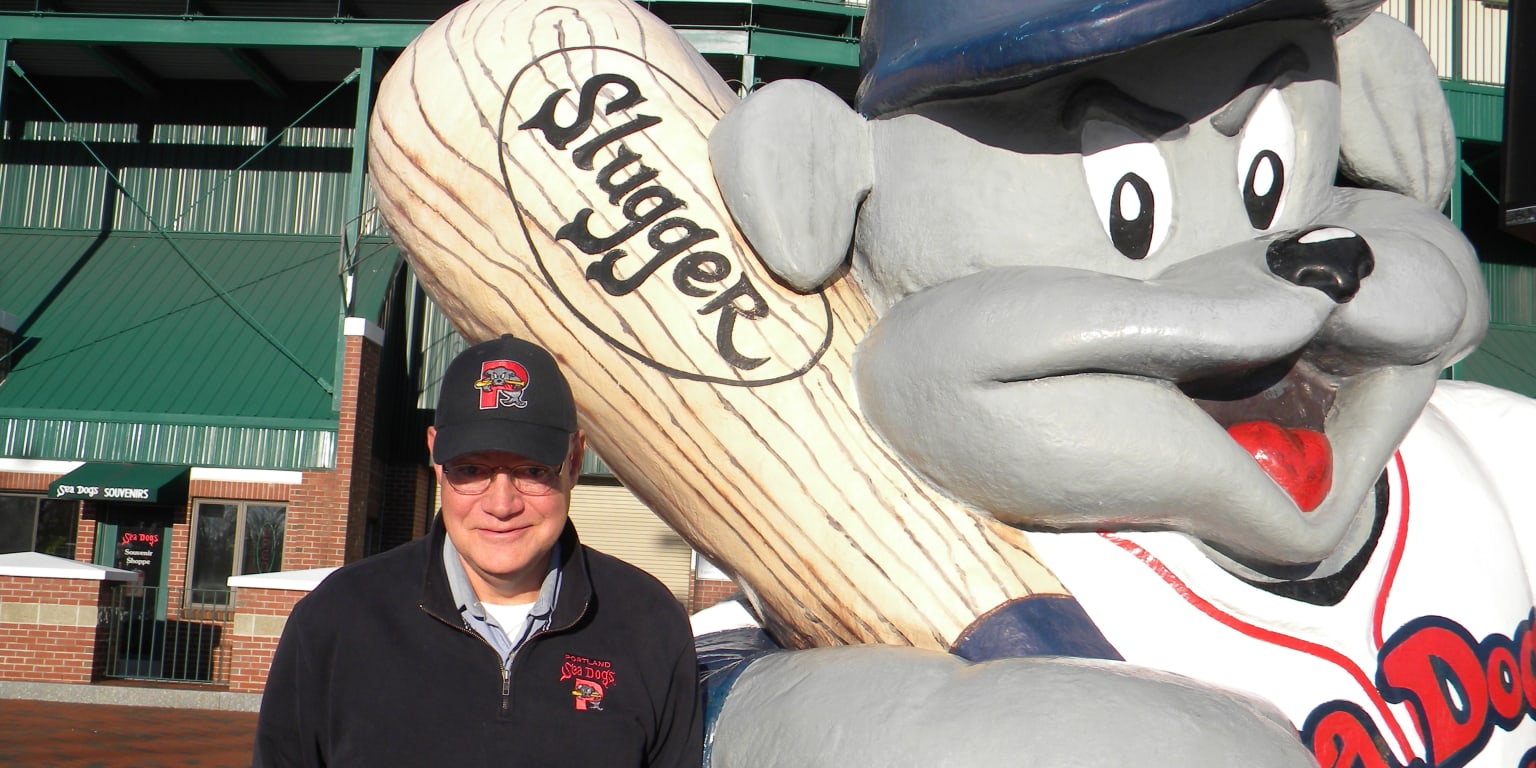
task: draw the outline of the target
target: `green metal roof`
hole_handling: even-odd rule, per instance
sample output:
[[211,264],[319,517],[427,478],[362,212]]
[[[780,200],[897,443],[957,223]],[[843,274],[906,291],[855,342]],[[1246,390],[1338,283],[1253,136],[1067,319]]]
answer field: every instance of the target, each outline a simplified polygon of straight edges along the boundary
[[[338,238],[176,234],[173,240],[146,232],[105,235],[78,231],[0,230],[0,309],[18,318],[17,344],[11,372],[0,383],[0,455],[31,458],[285,468],[331,466],[336,424],[333,395],[341,300]],[[359,264],[355,315],[376,321],[396,260],[392,248]],[[370,242],[362,250],[379,249],[381,242]]]

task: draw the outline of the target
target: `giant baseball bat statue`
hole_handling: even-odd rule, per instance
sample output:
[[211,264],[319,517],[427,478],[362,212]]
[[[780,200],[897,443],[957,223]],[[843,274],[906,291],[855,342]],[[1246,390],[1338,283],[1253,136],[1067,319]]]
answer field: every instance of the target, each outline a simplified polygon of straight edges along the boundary
[[854,350],[875,317],[853,280],[843,277],[818,293],[796,294],[766,271],[731,221],[709,169],[707,135],[737,98],[705,61],[668,26],[628,0],[472,0],[438,21],[407,49],[382,83],[371,127],[369,168],[380,208],[393,236],[440,307],[471,342],[508,332],[536,340],[558,356],[574,381],[582,422],[594,445],[626,485],[702,553],[737,578],[779,641],[794,647],[880,642],[949,650],[978,617],[1013,600],[1067,594],[1019,532],[954,503],[903,466],[859,415],[851,379]]

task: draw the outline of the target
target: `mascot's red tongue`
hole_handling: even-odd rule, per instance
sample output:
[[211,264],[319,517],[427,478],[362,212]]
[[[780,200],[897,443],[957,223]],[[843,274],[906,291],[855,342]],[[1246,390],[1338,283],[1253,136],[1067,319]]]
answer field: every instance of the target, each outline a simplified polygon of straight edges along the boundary
[[1234,425],[1227,429],[1230,436],[1251,455],[1261,468],[1289,494],[1302,511],[1311,512],[1322,502],[1331,488],[1331,447],[1327,438],[1321,433],[1303,429],[1287,429],[1270,422],[1247,422]]

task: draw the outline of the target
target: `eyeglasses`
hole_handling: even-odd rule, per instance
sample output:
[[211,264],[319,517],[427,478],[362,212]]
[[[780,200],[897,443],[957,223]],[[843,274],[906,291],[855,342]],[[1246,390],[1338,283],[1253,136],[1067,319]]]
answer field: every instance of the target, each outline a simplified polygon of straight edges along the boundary
[[513,484],[519,493],[530,496],[546,496],[562,490],[561,481],[566,464],[555,467],[539,464],[527,464],[515,466],[503,466],[469,463],[442,464],[442,474],[445,480],[456,492],[466,495],[477,495],[487,491],[495,474],[505,472],[511,477]]

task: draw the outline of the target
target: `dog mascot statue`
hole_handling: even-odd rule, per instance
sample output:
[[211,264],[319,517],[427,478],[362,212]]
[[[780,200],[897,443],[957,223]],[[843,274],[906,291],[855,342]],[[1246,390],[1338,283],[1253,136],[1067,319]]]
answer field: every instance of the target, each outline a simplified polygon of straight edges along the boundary
[[[1453,183],[1453,131],[1433,65],[1415,34],[1362,0],[869,0],[855,106],[808,81],[779,81],[756,90],[707,131],[709,167],[733,222],[773,277],[753,284],[809,297],[855,282],[874,316],[854,341],[848,391],[883,452],[963,511],[953,531],[975,528],[997,542],[1018,531],[1061,588],[957,602],[959,631],[937,643],[821,642],[839,630],[806,595],[776,600],[776,586],[801,577],[752,569],[810,544],[771,541],[731,552],[710,524],[729,504],[657,512],[741,580],[762,624],[701,637],[708,675],[711,766],[1084,765],[1530,768],[1536,765],[1536,647],[1529,555],[1536,550],[1536,476],[1525,436],[1536,433],[1536,405],[1510,393],[1441,378],[1482,339],[1489,311],[1476,254],[1440,210]],[[462,175],[458,183],[515,186],[513,136],[561,158],[602,105],[631,121],[578,147],[607,152],[608,206],[658,176],[658,150],[639,151],[638,134],[672,117],[636,122],[646,105],[634,78],[586,79],[592,90],[550,88],[547,73],[540,87],[583,104],[500,121],[500,170]],[[602,202],[550,225],[529,290],[552,284],[565,302],[537,301],[540,314],[585,313],[566,354],[618,338],[562,286],[647,280],[588,217]],[[410,204],[450,217],[455,206],[421,195],[384,212],[437,298],[468,336],[502,330],[457,276],[464,264],[433,265],[431,238],[410,236]],[[636,232],[650,225],[657,265],[707,241],[701,185],[690,208],[674,184],[623,209]],[[886,529],[919,541],[933,526],[903,523],[895,500],[814,540],[817,547],[869,541]],[[641,437],[598,427],[598,443],[638,494],[661,500],[675,483],[622,469],[649,450]],[[743,369],[758,361],[731,334],[767,313],[768,300],[753,296],[710,338]],[[732,268],[718,252],[680,259],[672,283],[702,291]],[[598,259],[566,283],[548,254],[562,241]],[[780,464],[735,461],[720,477],[773,473]],[[581,405],[589,426],[625,396]],[[439,241],[474,240],[484,214]],[[480,125],[495,125],[496,98],[476,101]],[[626,372],[648,367],[627,342]],[[758,504],[764,519],[801,506]],[[387,115],[374,131],[406,133]],[[798,427],[833,417],[808,410]],[[691,211],[687,226],[657,219]],[[613,181],[627,163],[636,182]]]
[[[998,519],[1035,532],[1033,543],[1125,661],[1253,693],[1278,706],[1324,766],[1528,766],[1536,759],[1532,594],[1523,552],[1536,551],[1519,435],[1533,425],[1530,403],[1502,392],[1437,380],[1481,338],[1488,309],[1474,253],[1438,210],[1450,193],[1452,131],[1433,68],[1411,31],[1359,1],[1293,6],[1278,2],[957,3],[887,0],[870,7],[858,114],[809,82],[771,83],[726,116],[711,138],[716,175],[748,238],[780,276],[806,290],[836,275],[852,242],[852,273],[885,311],[861,345],[854,372],[863,410],[891,446],[933,483]],[[971,690],[966,702],[1009,698],[989,681]],[[1111,692],[1095,690],[1072,716],[1088,718]],[[847,213],[833,226],[816,219],[826,207]],[[845,685],[888,676],[865,668]]]

